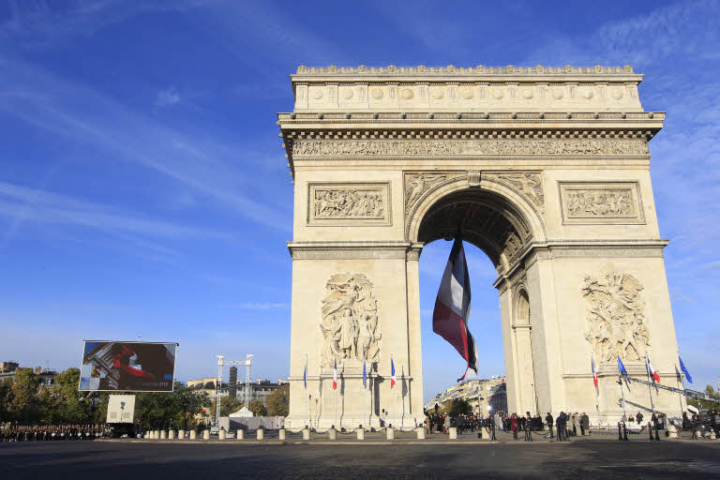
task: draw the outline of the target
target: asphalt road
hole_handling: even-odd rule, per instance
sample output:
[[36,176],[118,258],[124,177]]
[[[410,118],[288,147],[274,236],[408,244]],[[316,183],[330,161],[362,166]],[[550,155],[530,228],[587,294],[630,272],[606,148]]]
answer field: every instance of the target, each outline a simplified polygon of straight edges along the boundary
[[0,443],[0,477],[4,480],[27,479],[77,479],[110,480],[159,479],[164,480],[198,479],[202,480],[229,479],[399,479],[519,478],[618,479],[720,479],[720,441],[677,442],[665,441],[658,443],[643,441],[620,442],[608,439],[579,439],[566,443],[469,443],[422,445],[414,443],[369,445],[320,443],[300,445],[265,445],[228,442],[167,443],[108,441],[82,442]]

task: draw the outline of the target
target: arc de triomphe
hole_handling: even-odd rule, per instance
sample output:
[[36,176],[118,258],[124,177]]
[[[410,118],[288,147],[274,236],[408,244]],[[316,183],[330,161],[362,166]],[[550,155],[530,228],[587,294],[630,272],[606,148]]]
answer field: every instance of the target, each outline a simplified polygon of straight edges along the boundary
[[[289,428],[393,424],[407,428],[424,419],[421,347],[421,325],[418,266],[424,244],[453,237],[461,225],[464,239],[483,250],[496,266],[510,412],[586,411],[594,419],[596,401],[590,365],[593,355],[598,369],[600,418],[611,422],[622,415],[616,356],[619,352],[630,374],[646,379],[645,357],[648,353],[664,384],[679,386],[674,367],[677,346],[663,257],[667,241],[660,238],[651,184],[649,142],[662,127],[665,113],[643,111],[637,90],[643,76],[629,68],[501,67],[391,68],[301,68],[291,77],[295,103],[292,113],[280,113],[279,123],[294,184],[294,235],[288,246],[293,260]],[[678,397],[662,390],[653,392],[655,409],[677,415],[684,406]],[[650,389],[637,385],[625,394],[629,413],[650,405]],[[391,357],[395,365],[397,385],[391,390]],[[336,362],[339,374],[337,391],[333,389],[333,369]],[[369,377],[367,390],[363,386],[363,361]],[[470,322],[471,330],[483,328],[477,320]]]

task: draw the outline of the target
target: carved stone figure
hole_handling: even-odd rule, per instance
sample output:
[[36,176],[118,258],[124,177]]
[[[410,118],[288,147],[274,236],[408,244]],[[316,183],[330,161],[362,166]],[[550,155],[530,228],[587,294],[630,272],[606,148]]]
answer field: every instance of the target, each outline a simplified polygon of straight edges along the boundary
[[632,360],[642,360],[649,344],[644,315],[644,303],[641,296],[643,286],[633,275],[616,273],[612,265],[608,265],[599,279],[589,276],[585,277],[582,289],[583,295],[588,302],[586,333],[586,338],[593,347],[596,357],[609,362],[620,354],[623,359]]
[[384,214],[384,200],[380,190],[317,189],[314,194],[314,218],[383,218]]
[[503,180],[511,184],[530,198],[538,207],[542,207],[544,204],[544,195],[541,175],[538,173],[518,173],[516,174],[501,174],[497,176],[498,179]]
[[373,295],[373,286],[364,274],[334,274],[327,283],[326,288],[327,293],[322,302],[322,317],[319,327],[324,339],[321,354],[322,366],[331,367],[335,360],[357,359],[362,361],[377,362],[379,357],[379,342],[382,336],[378,331],[377,302]]
[[434,175],[423,173],[418,173],[416,174],[408,174],[405,178],[405,202],[406,210],[409,210],[422,195],[436,182],[446,180],[448,175]]
[[633,198],[630,188],[622,189],[600,189],[572,190],[567,192],[566,196],[568,217],[601,217],[634,216],[635,212]]

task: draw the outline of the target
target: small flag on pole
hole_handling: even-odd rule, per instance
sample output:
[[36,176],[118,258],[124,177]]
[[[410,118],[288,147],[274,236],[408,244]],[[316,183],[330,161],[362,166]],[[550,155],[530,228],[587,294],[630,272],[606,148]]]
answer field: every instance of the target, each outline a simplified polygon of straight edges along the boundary
[[684,364],[681,358],[679,357],[680,368],[685,375],[688,382],[692,384],[692,378],[689,373]]
[[396,382],[396,377],[394,363],[393,359],[391,357],[391,388],[393,388],[395,386]]
[[366,363],[364,360],[363,365],[363,388],[366,388],[367,386],[367,374],[366,367]]
[[598,378],[597,373],[595,367],[594,357],[591,357],[591,366],[593,378],[593,380],[595,388],[599,387],[598,386]]
[[305,366],[304,370],[303,377],[304,388],[307,389],[307,372],[308,368],[307,361],[307,355],[306,357]]
[[653,378],[655,382],[660,382],[660,379],[659,375],[655,370],[652,365],[650,361],[649,356],[646,356],[646,359],[648,371]]
[[620,357],[620,355],[619,354],[617,358],[618,360],[618,364],[619,372],[622,374],[627,378],[629,378],[628,373],[625,368],[623,363]]
[[336,390],[338,385],[337,378],[337,361],[336,359],[334,363],[333,378],[333,390]]

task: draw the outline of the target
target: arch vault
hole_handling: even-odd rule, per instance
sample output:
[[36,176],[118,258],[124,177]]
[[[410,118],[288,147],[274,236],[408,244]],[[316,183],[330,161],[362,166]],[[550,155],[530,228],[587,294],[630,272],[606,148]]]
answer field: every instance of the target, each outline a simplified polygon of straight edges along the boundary
[[[295,101],[293,112],[278,114],[281,134],[295,188],[293,241],[287,243],[293,260],[289,428],[342,426],[348,428],[386,424],[409,428],[423,420],[418,259],[425,243],[451,238],[462,228],[463,239],[482,249],[496,266],[510,411],[557,414],[560,410],[597,412],[590,363],[594,356],[600,379],[598,416],[611,422],[622,414],[615,356],[619,348],[630,374],[645,376],[644,357],[650,354],[663,382],[677,387],[673,364],[677,347],[662,254],[666,241],[660,239],[649,173],[649,141],[662,127],[664,113],[643,111],[636,88],[643,77],[629,68],[486,68],[468,68],[301,68],[291,77]],[[654,399],[657,410],[677,415],[683,404],[661,390]],[[650,406],[648,392],[638,388],[626,396],[632,403]],[[390,388],[391,357],[399,384]],[[338,364],[339,390],[333,390],[333,368]],[[363,363],[369,378],[363,387]]]

